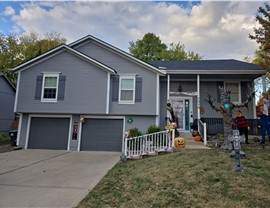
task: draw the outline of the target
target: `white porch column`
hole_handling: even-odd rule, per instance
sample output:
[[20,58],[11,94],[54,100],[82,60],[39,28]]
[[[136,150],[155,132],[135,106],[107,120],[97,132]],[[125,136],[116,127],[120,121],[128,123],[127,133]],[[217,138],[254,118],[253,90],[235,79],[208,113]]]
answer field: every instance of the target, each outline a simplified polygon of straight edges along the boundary
[[200,76],[198,73],[197,78],[197,108],[198,106],[197,115],[197,119],[200,119]]
[[157,76],[156,91],[157,89],[156,94],[156,100],[157,98],[156,103],[156,126],[159,126],[160,122],[160,79],[159,74],[155,75]]
[[170,76],[168,73],[167,78],[167,103],[170,98]]

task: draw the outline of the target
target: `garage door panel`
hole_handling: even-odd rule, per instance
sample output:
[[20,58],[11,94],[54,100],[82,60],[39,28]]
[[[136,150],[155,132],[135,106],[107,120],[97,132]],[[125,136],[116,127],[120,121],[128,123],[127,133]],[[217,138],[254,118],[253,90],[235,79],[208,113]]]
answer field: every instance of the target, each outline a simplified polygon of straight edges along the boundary
[[29,136],[28,148],[31,149],[45,149],[62,150],[67,150],[69,131],[70,119],[68,118],[41,118],[33,117],[31,120],[31,124]]
[[87,119],[84,121],[86,121],[83,125],[82,135],[81,140],[81,150],[84,151],[121,151],[122,147],[123,121],[122,119]]

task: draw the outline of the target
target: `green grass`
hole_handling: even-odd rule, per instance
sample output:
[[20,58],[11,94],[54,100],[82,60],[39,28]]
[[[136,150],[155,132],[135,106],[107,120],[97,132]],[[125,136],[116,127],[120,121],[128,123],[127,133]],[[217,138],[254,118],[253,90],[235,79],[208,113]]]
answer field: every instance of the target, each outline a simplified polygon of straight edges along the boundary
[[229,157],[230,151],[226,151],[218,149],[204,150],[184,150],[180,152],[150,157],[141,160],[129,161],[126,163],[120,163],[110,170],[107,174],[79,205],[78,208],[89,207],[119,207],[123,208],[144,207],[179,207],[183,208],[188,207],[235,207],[239,208],[244,207],[270,207],[270,145],[263,149],[257,143],[249,145],[244,145],[242,150],[246,152],[246,157],[240,161],[244,168],[243,172],[234,172],[235,160]]

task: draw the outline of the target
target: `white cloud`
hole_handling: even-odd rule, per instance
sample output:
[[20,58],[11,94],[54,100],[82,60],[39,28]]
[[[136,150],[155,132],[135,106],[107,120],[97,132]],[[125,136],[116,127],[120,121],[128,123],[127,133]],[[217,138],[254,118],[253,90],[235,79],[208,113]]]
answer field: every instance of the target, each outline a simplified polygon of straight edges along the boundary
[[186,50],[190,50],[198,53],[208,59],[225,59],[230,58],[242,60],[245,55],[253,55],[257,47],[256,43],[248,38],[249,34],[253,33],[253,29],[257,24],[254,16],[258,7],[263,4],[260,2],[236,2],[230,1],[226,2],[208,1],[204,1],[197,5],[192,7],[186,5],[185,7],[181,6],[181,2],[173,2],[169,3],[161,2],[88,2],[83,1],[81,2],[40,2],[24,3],[24,6],[16,16],[10,8],[10,15],[12,15],[17,27],[21,28],[25,31],[35,31],[41,34],[48,32],[55,32],[60,33],[67,38],[69,42],[76,40],[88,34],[90,34],[126,51],[128,51],[129,42],[142,38],[145,33],[152,32],[159,36],[166,44],[173,42],[177,43],[180,42],[186,46]]
[[9,16],[14,15],[15,14],[15,10],[10,6],[7,6],[4,12],[4,15]]

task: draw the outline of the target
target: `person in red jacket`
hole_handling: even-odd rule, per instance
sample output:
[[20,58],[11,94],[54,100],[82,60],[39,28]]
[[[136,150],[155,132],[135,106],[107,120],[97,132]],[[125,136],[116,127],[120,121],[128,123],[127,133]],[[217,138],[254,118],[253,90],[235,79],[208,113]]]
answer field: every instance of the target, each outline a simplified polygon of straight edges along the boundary
[[239,134],[242,135],[244,134],[245,136],[245,140],[246,144],[249,144],[248,137],[248,124],[246,119],[243,115],[243,114],[239,109],[237,112],[237,116],[235,120],[235,125],[238,130],[239,130]]

